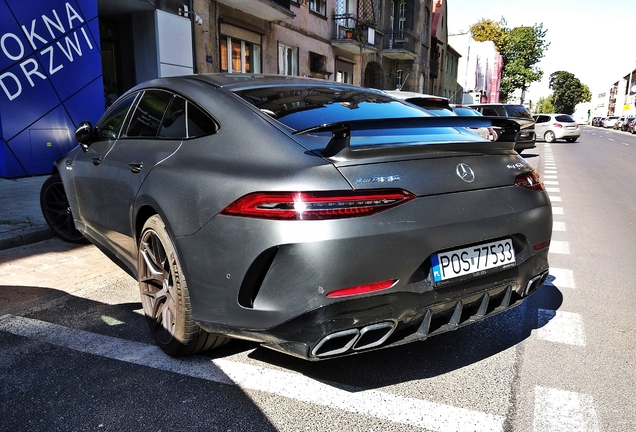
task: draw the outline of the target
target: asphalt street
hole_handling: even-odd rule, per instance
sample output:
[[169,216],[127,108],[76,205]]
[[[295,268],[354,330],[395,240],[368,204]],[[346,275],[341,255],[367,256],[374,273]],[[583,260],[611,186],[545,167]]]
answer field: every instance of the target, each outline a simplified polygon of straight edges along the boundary
[[330,361],[308,362],[273,352],[247,341],[234,341],[218,350],[180,360],[170,359],[154,346],[141,312],[136,282],[91,245],[74,246],[52,239],[0,251],[0,297],[12,291],[32,294],[0,310],[0,431],[136,431],[181,430],[242,431],[618,431],[636,430],[636,353],[636,321],[633,310],[636,299],[635,233],[636,193],[633,188],[636,136],[586,126],[578,143],[542,143],[522,155],[541,172],[553,205],[554,229],[550,253],[551,275],[547,283],[521,306],[489,320],[418,343]]

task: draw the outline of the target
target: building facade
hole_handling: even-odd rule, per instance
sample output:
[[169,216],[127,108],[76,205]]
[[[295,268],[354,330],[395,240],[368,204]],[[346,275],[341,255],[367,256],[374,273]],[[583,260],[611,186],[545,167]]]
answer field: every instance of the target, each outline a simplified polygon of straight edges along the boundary
[[[0,73],[0,130],[0,177],[17,177],[50,173],[54,160],[74,146],[73,131],[82,120],[95,121],[119,95],[139,83],[156,77],[200,73],[259,73],[303,76],[348,83],[379,89],[396,89],[451,96],[457,91],[458,53],[448,46],[446,0],[117,0],[52,0],[41,7],[27,7],[22,0],[6,0],[0,7],[2,22],[12,23],[2,33]],[[37,104],[37,90],[47,88],[52,101],[49,105]],[[33,113],[20,121],[14,114],[25,110]],[[47,53],[56,54],[55,61],[47,63]],[[58,68],[57,60],[67,62]]]

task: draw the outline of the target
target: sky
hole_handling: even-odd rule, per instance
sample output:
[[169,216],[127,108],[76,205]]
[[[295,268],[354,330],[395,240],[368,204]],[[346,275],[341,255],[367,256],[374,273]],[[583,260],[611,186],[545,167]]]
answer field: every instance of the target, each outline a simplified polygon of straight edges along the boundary
[[506,20],[508,28],[543,24],[543,29],[547,31],[545,38],[550,44],[538,66],[544,73],[542,80],[531,85],[525,100],[535,101],[550,94],[549,83],[550,74],[557,71],[566,71],[575,75],[581,82],[589,87],[594,99],[597,94],[608,91],[611,86],[636,68],[636,0],[446,0],[448,17],[448,34],[455,34],[467,31],[471,25],[483,18],[499,21],[503,16]]

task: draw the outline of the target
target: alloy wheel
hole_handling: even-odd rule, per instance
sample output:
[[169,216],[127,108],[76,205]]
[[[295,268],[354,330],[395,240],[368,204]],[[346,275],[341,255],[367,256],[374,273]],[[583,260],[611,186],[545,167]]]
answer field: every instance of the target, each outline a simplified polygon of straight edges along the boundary
[[176,295],[174,281],[174,275],[166,253],[165,247],[155,230],[150,229],[145,231],[140,243],[140,256],[144,259],[140,260],[139,276],[142,305],[146,316],[155,328],[153,332],[160,341],[168,344],[174,335],[176,323]]

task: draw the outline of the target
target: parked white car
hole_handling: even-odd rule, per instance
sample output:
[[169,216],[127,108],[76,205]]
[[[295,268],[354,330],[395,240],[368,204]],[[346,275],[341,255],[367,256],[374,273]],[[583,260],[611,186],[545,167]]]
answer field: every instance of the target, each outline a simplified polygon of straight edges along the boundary
[[575,142],[581,135],[581,130],[577,122],[570,115],[564,114],[542,114],[544,113],[534,115],[536,136],[537,140],[544,140],[550,144],[558,139],[563,139],[571,143]]
[[614,128],[614,126],[619,119],[619,116],[608,116],[603,124],[603,127],[606,128]]

